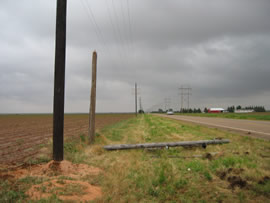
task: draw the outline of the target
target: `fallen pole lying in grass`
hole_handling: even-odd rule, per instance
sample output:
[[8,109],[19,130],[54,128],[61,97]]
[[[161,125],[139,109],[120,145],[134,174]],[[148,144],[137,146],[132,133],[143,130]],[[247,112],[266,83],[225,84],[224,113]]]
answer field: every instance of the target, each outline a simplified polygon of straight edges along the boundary
[[198,141],[187,141],[177,142],[159,143],[153,143],[135,144],[126,144],[114,145],[110,145],[104,146],[104,149],[109,150],[119,150],[130,149],[149,148],[158,148],[171,147],[184,146],[182,147],[191,146],[200,146],[206,148],[207,145],[212,144],[221,144],[228,143],[231,141],[227,140],[202,140]]
[[[204,155],[197,155],[187,156],[183,156],[171,155],[165,157],[167,158],[184,158],[182,159],[191,158],[203,158],[212,159],[212,157],[218,154],[220,154],[219,152],[216,152],[212,153],[207,153]],[[160,156],[151,156],[151,158],[163,158]]]

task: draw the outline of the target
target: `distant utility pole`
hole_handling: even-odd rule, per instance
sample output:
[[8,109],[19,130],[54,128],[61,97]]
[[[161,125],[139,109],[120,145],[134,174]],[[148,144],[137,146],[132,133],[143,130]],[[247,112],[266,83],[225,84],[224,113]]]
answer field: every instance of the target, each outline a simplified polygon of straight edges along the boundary
[[141,99],[141,97],[139,97],[139,107],[140,105],[139,109],[140,108],[139,112],[142,112],[143,110]]
[[165,111],[169,110],[171,105],[171,99],[170,98],[166,98],[164,99],[165,103]]
[[135,83],[135,113],[137,117],[137,83]]
[[66,20],[67,4],[67,0],[57,0],[56,27],[55,50],[55,63],[54,86],[54,94],[53,117],[53,161],[63,161],[63,143],[64,121],[64,102],[65,80],[65,65],[66,43]]
[[97,55],[96,51],[94,51],[92,57],[92,81],[91,92],[91,96],[89,116],[89,142],[92,143],[94,142],[95,138],[95,117],[96,99],[96,84],[97,66]]
[[181,98],[181,107],[180,111],[182,111],[185,98],[186,96],[187,98],[187,107],[189,110],[189,96],[192,95],[191,92],[192,88],[189,86],[185,86],[181,85],[180,89],[179,87]]

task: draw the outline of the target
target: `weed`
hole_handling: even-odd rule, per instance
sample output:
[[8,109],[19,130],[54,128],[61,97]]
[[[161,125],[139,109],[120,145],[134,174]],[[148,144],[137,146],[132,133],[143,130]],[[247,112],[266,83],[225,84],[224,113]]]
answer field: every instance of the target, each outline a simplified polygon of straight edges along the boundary
[[152,187],[150,187],[148,191],[148,194],[154,197],[158,197],[159,195],[159,190]]
[[241,167],[245,166],[249,168],[255,168],[257,167],[255,163],[253,163],[253,161],[248,158],[244,157],[236,156],[230,156],[226,157],[212,161],[211,165],[211,169],[214,171],[215,171],[219,168],[223,167],[227,168],[231,167],[238,168],[243,168]]
[[26,194],[25,196],[24,191],[19,190],[15,190],[18,188],[13,188],[13,187],[9,182],[5,181],[4,182],[0,182],[0,202],[14,202],[21,201],[26,198]]
[[76,143],[74,142],[65,142],[64,145],[64,151],[70,153],[74,153],[78,152],[78,150],[76,146]]
[[82,133],[81,132],[80,137],[81,142],[85,143],[87,139],[86,135]]
[[186,162],[186,167],[190,169],[191,171],[196,172],[201,172],[201,173],[205,171],[205,165],[201,163],[201,162],[197,160],[192,160],[194,161],[191,161],[187,163]]
[[188,183],[189,182],[185,179],[182,178],[178,180],[174,183],[176,184],[174,184],[176,189],[181,189],[185,187]]
[[32,165],[41,164],[42,163],[46,163],[50,161],[51,159],[51,158],[45,155],[42,155],[42,156],[35,158],[30,159],[25,163]]
[[59,203],[63,202],[63,201],[59,199],[56,195],[57,194],[53,194],[52,196],[46,199],[44,198],[41,199],[36,201],[38,203],[53,203],[51,202],[55,203]]
[[71,183],[64,186],[66,187],[63,188],[55,188],[58,189],[60,191],[59,194],[60,195],[79,195],[79,196],[87,194],[83,191],[87,188],[84,186],[79,184],[75,184]]
[[238,196],[240,203],[242,203],[246,202],[246,197],[244,193],[243,192],[240,192],[239,191]]
[[39,177],[31,176],[26,176],[26,177],[19,179],[19,183],[30,184],[35,184],[33,185],[37,184],[40,184],[44,181],[43,178]]
[[203,173],[206,179],[210,181],[212,180],[212,177],[210,173],[208,172],[210,171],[204,171],[204,173]]
[[258,183],[253,186],[253,190],[258,194],[264,195],[265,196],[270,197],[270,179],[268,178],[266,178],[265,181],[259,181],[259,183]]
[[58,179],[61,180],[75,180],[73,178],[66,176],[59,176]]
[[63,179],[59,179],[55,182],[61,184],[65,184],[65,181]]

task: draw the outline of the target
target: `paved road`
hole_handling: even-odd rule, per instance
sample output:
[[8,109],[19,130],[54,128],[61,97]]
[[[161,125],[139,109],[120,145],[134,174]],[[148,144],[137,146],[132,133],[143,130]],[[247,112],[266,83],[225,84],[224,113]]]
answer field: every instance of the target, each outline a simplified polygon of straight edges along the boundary
[[175,115],[171,115],[157,114],[160,116],[169,118],[179,120],[205,125],[220,128],[227,129],[240,132],[245,135],[250,136],[261,138],[268,140],[270,140],[270,122],[268,121],[261,121],[247,120],[233,119],[221,118],[197,117],[189,116]]

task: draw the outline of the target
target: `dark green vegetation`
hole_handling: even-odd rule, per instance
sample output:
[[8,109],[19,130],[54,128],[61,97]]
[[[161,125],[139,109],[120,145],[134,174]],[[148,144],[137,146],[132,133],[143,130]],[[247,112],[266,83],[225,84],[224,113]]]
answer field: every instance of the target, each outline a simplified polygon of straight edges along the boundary
[[192,116],[209,117],[229,118],[232,119],[241,119],[258,120],[269,120],[270,122],[270,113],[268,112],[264,112],[266,113],[194,113],[176,114],[179,115]]
[[[104,128],[98,131],[95,145],[87,146],[85,135],[81,134],[80,139],[70,140],[65,144],[65,158],[75,163],[84,163],[103,169],[103,173],[96,177],[84,177],[87,182],[102,187],[103,196],[95,202],[248,202],[269,202],[270,186],[270,142],[252,138],[244,137],[224,131],[191,124],[185,124],[177,121],[150,115],[141,115],[136,118],[132,118]],[[211,139],[216,138],[230,139],[232,143],[221,145],[210,145],[206,148],[176,148],[149,150],[104,151],[102,147],[107,144],[178,141]],[[24,193],[29,184],[37,184],[44,180],[27,177],[22,180],[17,180],[16,184],[2,180],[0,187],[1,191],[0,202],[5,201],[26,200],[27,198]],[[52,196],[47,202],[58,201],[57,197]]]

